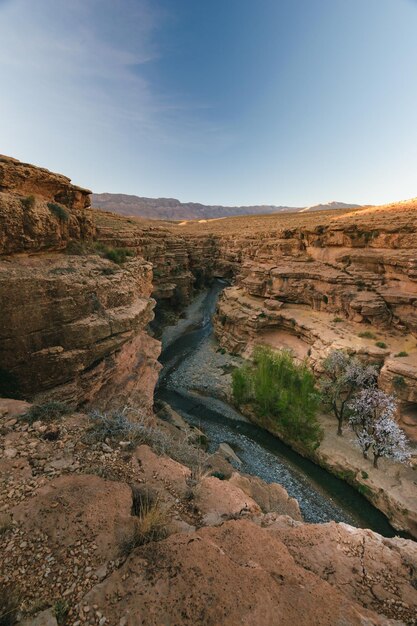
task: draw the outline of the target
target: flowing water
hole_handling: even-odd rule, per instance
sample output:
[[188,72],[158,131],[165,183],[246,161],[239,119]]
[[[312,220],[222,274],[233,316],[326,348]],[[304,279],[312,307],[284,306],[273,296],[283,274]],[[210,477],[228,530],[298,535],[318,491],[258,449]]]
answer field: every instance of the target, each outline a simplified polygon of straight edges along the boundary
[[202,429],[209,438],[209,451],[213,453],[221,442],[229,443],[243,463],[238,469],[245,473],[258,476],[267,482],[275,482],[284,486],[290,495],[298,500],[305,521],[315,523],[332,521],[343,522],[360,527],[369,528],[385,536],[398,534],[390,525],[386,517],[349,485],[303,457],[266,431],[250,423],[232,407],[214,398],[197,396],[173,384],[171,379],[177,368],[193,355],[197,348],[201,349],[210,338],[213,332],[211,320],[219,294],[225,286],[218,280],[206,294],[199,319],[182,331],[162,353],[160,360],[163,366],[155,398],[166,401],[189,423]]

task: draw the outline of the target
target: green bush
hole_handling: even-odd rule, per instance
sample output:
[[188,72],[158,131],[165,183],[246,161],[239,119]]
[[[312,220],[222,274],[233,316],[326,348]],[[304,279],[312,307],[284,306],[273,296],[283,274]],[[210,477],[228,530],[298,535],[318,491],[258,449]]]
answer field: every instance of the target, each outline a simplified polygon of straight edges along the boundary
[[94,245],[95,250],[103,257],[119,265],[123,264],[128,258],[134,256],[134,252],[126,248],[115,248],[109,247],[99,242]]
[[36,203],[36,198],[32,195],[30,195],[26,197],[21,199],[21,203],[24,209],[26,210],[30,210],[34,208]]
[[69,217],[69,213],[68,212],[65,208],[60,205],[55,203],[49,202],[47,205],[48,208],[60,222],[68,222]]
[[237,368],[233,370],[232,375],[232,391],[235,402],[239,405],[243,404],[247,402],[251,399],[252,395],[252,391],[251,368],[248,366],[242,366],[241,368]]
[[385,342],[381,341],[378,341],[374,344],[378,347],[382,349],[383,349],[387,348],[387,344]]
[[37,421],[51,422],[71,412],[71,408],[67,405],[61,402],[52,401],[42,404],[35,404],[30,408],[28,412],[22,415],[22,419],[30,424],[31,424]]
[[322,432],[316,417],[320,401],[320,396],[316,389],[314,375],[305,362],[299,365],[288,351],[274,351],[265,347],[255,348],[253,364],[244,366],[234,371],[232,376],[233,382],[232,388],[234,398],[237,404],[250,403],[255,412],[260,424],[276,430],[295,442],[299,442],[307,448],[312,449],[318,447],[322,437]]
[[395,357],[407,357],[408,355],[409,354],[405,351],[400,351],[399,353],[395,354]]
[[64,626],[66,623],[69,611],[69,607],[66,601],[60,598],[54,605],[54,613],[58,626]]
[[365,331],[361,332],[357,335],[361,338],[365,338],[374,339],[376,338],[376,336],[373,332],[369,331]]

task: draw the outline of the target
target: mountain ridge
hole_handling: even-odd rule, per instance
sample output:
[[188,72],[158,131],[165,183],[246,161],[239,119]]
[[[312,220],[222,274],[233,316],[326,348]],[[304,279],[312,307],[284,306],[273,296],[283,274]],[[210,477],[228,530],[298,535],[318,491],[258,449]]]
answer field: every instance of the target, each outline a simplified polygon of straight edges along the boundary
[[182,202],[175,198],[149,198],[126,194],[100,193],[101,194],[92,193],[92,206],[105,210],[115,212],[121,215],[152,219],[173,220],[213,219],[243,215],[257,215],[290,212],[290,213],[324,210],[355,208],[360,208],[361,205],[338,202],[332,202],[304,207],[279,206],[275,205],[259,205],[237,206],[210,205],[194,202]]

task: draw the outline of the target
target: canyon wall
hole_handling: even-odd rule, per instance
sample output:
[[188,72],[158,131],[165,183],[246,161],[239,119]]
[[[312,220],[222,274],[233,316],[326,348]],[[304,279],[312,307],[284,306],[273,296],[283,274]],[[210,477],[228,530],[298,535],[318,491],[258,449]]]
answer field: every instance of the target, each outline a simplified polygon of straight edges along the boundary
[[73,186],[68,178],[2,156],[0,163],[0,291],[1,313],[0,338],[0,395],[36,400],[55,399],[77,405],[93,402],[97,406],[120,406],[131,401],[150,410],[153,403],[153,391],[159,371],[157,360],[160,350],[159,342],[149,336],[147,326],[153,318],[152,265],[139,257],[130,260],[122,267],[96,254],[91,246],[95,228],[89,204],[89,191]]
[[416,200],[396,205],[355,211],[320,212],[312,215],[271,215],[174,224],[126,218],[96,211],[97,239],[107,244],[129,247],[154,265],[154,295],[159,307],[171,311],[188,303],[194,289],[217,277],[233,279],[233,286],[226,289],[220,300],[215,318],[215,331],[222,347],[235,354],[250,354],[255,342],[266,343],[278,348],[291,348],[299,358],[308,357],[316,370],[331,348],[345,349],[381,366],[380,385],[386,390],[395,393],[402,402],[404,426],[417,436],[417,359],[416,343],[417,323],[417,239]]
[[[326,352],[335,347],[345,348],[381,366],[380,386],[395,393],[401,399],[410,428],[416,425],[414,414],[417,403],[417,359],[415,335],[417,331],[417,248],[416,201],[387,207],[297,215],[269,215],[176,224],[124,217],[89,208],[90,192],[73,185],[67,177],[0,156],[0,283],[2,303],[1,353],[4,391],[17,387],[25,398],[37,392],[51,395],[54,388],[75,401],[87,401],[107,388],[118,372],[125,371],[125,378],[118,388],[135,386],[128,367],[133,366],[135,350],[148,355],[136,368],[154,371],[150,380],[156,380],[158,346],[145,330],[153,316],[154,299],[160,325],[166,323],[188,303],[195,290],[216,277],[231,278],[234,284],[220,298],[214,326],[221,345],[232,353],[249,354],[255,342],[290,348],[301,358],[308,356],[317,369]],[[94,241],[108,248],[129,248],[135,257],[119,266],[94,253]],[[145,393],[150,402],[152,389]]]

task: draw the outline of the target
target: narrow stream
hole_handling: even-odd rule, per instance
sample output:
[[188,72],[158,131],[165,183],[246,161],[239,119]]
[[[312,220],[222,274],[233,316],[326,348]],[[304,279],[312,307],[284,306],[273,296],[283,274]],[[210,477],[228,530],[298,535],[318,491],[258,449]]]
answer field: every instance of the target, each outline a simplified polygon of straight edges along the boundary
[[182,320],[177,328],[172,328],[171,343],[163,350],[160,360],[163,366],[155,398],[166,401],[188,422],[202,429],[209,438],[209,451],[214,452],[220,443],[225,442],[231,446],[242,461],[239,471],[258,476],[267,482],[276,482],[284,486],[290,495],[298,500],[305,522],[318,523],[331,521],[344,522],[358,527],[369,528],[387,537],[399,534],[390,525],[387,518],[354,489],[315,464],[299,455],[281,441],[264,430],[250,423],[232,407],[214,398],[197,396],[187,390],[174,385],[171,379],[178,367],[191,357],[197,348],[204,348],[204,342],[211,341],[213,332],[211,318],[214,312],[218,296],[225,286],[218,280],[206,294],[199,313],[188,325]]

